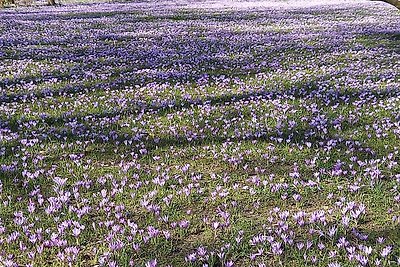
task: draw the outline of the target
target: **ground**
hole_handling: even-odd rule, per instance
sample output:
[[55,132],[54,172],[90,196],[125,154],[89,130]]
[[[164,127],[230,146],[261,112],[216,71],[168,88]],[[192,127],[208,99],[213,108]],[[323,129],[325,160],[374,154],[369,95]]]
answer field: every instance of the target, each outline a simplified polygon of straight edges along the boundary
[[0,266],[363,266],[395,266],[400,264],[400,168],[399,164],[400,116],[400,57],[399,12],[381,3],[362,1],[187,1],[163,2],[143,1],[9,9],[0,12]]

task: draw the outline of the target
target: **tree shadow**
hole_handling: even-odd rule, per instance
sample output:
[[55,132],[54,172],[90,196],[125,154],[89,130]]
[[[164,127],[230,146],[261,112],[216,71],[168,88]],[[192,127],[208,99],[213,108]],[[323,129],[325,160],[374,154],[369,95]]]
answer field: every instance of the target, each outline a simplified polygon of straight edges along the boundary
[[[277,23],[283,20],[289,23],[293,18],[309,16],[309,12],[301,9],[271,14],[270,10],[259,11],[255,10],[221,12],[215,11],[196,12],[188,10],[177,12],[164,13],[158,11],[151,15],[144,9],[126,7],[119,11],[112,10],[100,11],[76,11],[60,10],[52,13],[46,10],[39,12],[26,12],[19,15],[34,25],[50,23],[49,33],[57,33],[61,31],[63,35],[53,40],[42,36],[44,29],[29,31],[24,29],[18,18],[5,24],[5,31],[15,28],[33,35],[28,37],[4,35],[0,39],[0,46],[13,53],[0,54],[0,60],[24,60],[56,62],[62,65],[54,70],[43,70],[37,74],[18,76],[0,79],[0,88],[12,88],[30,83],[44,87],[44,82],[54,78],[66,83],[60,86],[35,90],[7,91],[0,96],[0,104],[22,104],[33,100],[38,101],[44,98],[64,96],[73,97],[81,93],[95,93],[104,90],[121,90],[134,85],[142,86],[153,83],[164,84],[195,83],[206,74],[210,77],[232,77],[244,79],[259,73],[269,73],[283,69],[289,69],[294,66],[282,66],[288,58],[295,57],[299,55],[316,57],[351,48],[345,37],[354,35],[362,37],[373,44],[379,43],[387,49],[398,49],[399,33],[395,31],[382,32],[375,29],[364,32],[360,27],[348,33],[340,27],[328,33],[318,31],[320,37],[337,36],[335,40],[331,38],[315,45],[304,42],[300,39],[293,39],[293,32],[274,29],[255,31],[247,28],[249,23]],[[37,121],[53,128],[48,134],[53,138],[63,141],[88,140],[97,136],[106,136],[108,140],[134,140],[132,136],[125,137],[103,128],[97,128],[93,125],[81,130],[88,133],[63,131],[63,126],[70,122],[84,122],[87,117],[96,119],[113,118],[120,116],[135,116],[142,112],[152,112],[160,116],[197,106],[208,105],[216,106],[235,103],[256,98],[273,99],[283,96],[287,96],[297,99],[312,97],[318,92],[317,83],[332,78],[332,75],[315,77],[310,83],[294,84],[283,90],[268,89],[238,94],[227,94],[216,97],[209,97],[152,104],[142,101],[132,100],[131,107],[96,113],[78,114],[62,116],[47,116]],[[331,92],[324,91],[331,105],[358,98],[366,92],[379,99],[386,99],[399,91],[395,88],[382,92],[366,91],[362,89],[351,92],[336,91],[333,87]],[[298,128],[284,133],[269,133],[239,138],[272,140],[290,137],[297,142],[304,142],[310,129]],[[142,140],[151,147],[167,146],[175,144],[190,145],[194,143],[182,137],[168,136],[157,141],[149,137]],[[124,19],[126,25],[141,25],[144,31],[139,35],[134,29],[121,25],[121,29],[115,28],[111,29],[105,22],[112,18]],[[17,132],[19,124],[29,121],[29,119],[11,118],[4,123]],[[226,137],[207,136],[197,144],[226,142]],[[169,24],[181,27],[181,31],[163,31],[161,27]],[[87,83],[78,81],[87,77],[87,72],[92,72],[96,75]],[[71,19],[76,22],[68,32],[62,27]],[[106,80],[99,78],[104,71],[108,71],[109,76]],[[94,32],[87,36],[78,31],[83,29]],[[64,71],[60,70],[64,62],[72,65]],[[49,53],[48,46],[58,47],[58,51]],[[203,24],[206,21],[225,26],[219,28],[214,25]],[[317,137],[315,143],[334,136]],[[318,13],[321,17],[330,16],[328,11]],[[110,123],[109,128],[115,128],[115,123]],[[232,21],[238,24],[236,28],[231,25]],[[2,14],[8,18],[14,14]],[[259,45],[260,50],[251,50]],[[105,142],[101,137],[96,142]],[[142,71],[153,70],[150,74]],[[58,22],[60,26],[51,24]]]
[[373,32],[368,31],[364,35],[360,36],[360,40],[362,44],[369,48],[379,48],[384,49],[389,52],[396,53],[396,54],[400,53],[400,31],[371,31]]
[[[329,36],[333,34],[339,37],[334,40],[313,45],[294,39],[292,33],[272,30],[251,32],[244,30],[236,30],[229,25],[234,21],[239,26],[245,26],[249,23],[259,22],[263,25],[265,17],[271,25],[297,17],[308,16],[307,12],[301,9],[291,9],[289,13],[281,12],[271,15],[271,10],[240,10],[223,13],[215,11],[198,12],[189,10],[167,13],[159,12],[149,15],[144,8],[125,7],[121,10],[91,11],[74,11],[69,14],[67,9],[54,12],[44,10],[42,15],[38,12],[28,12],[22,13],[24,20],[36,24],[58,22],[63,26],[63,19],[77,19],[77,24],[54,40],[42,36],[44,29],[33,32],[31,37],[5,36],[0,38],[0,46],[10,53],[0,53],[0,60],[21,60],[46,61],[55,65],[65,61],[72,65],[64,71],[58,69],[31,75],[21,75],[0,80],[0,87],[8,88],[29,83],[39,86],[52,77],[65,81],[84,78],[87,71],[102,72],[102,64],[113,68],[110,79],[102,86],[94,86],[94,91],[110,85],[114,91],[130,85],[142,85],[154,82],[163,83],[183,83],[197,80],[205,73],[214,76],[242,77],[262,72],[268,72],[281,68],[285,58],[301,55],[327,55],[333,51],[349,49],[343,36],[359,35],[374,43],[378,43],[382,40],[387,40],[386,44],[380,44],[388,49],[398,50],[398,32],[389,33],[370,31],[366,32],[347,32],[337,28],[334,33],[319,32],[320,36]],[[90,90],[93,85],[71,84],[64,88],[46,89],[44,93],[39,91],[14,93],[4,93],[0,97],[0,103],[18,102],[41,98],[49,95],[58,96],[66,93],[72,95]],[[139,25],[145,29],[143,34],[134,33],[129,27],[104,31],[110,27],[101,19],[111,17],[123,18],[126,24]],[[183,27],[185,31],[165,32],[157,28],[171,22],[178,27]],[[18,20],[10,19],[5,25],[5,31],[23,27]],[[96,29],[95,33],[89,36],[82,35],[79,31],[81,26],[85,29]],[[228,26],[219,28],[204,25],[204,20]],[[56,34],[62,30],[62,27],[49,27],[49,33]],[[149,75],[139,71],[148,69],[155,70],[157,74]],[[100,75],[95,75],[93,79],[101,83]],[[254,46],[260,46],[260,51],[251,51]],[[319,16],[323,17],[330,14],[321,12]],[[131,76],[129,80],[121,77]],[[104,63],[103,59],[112,59]],[[58,48],[53,51],[49,47]],[[181,71],[185,67],[189,71]],[[237,57],[241,52],[243,57]]]
[[[90,157],[103,158],[107,155],[114,155],[115,148],[123,146],[125,150],[134,147],[133,152],[144,148],[150,153],[154,150],[162,150],[171,147],[190,147],[221,144],[227,142],[235,142],[257,140],[272,143],[279,145],[284,144],[286,140],[291,140],[290,144],[304,145],[310,142],[314,148],[322,148],[332,141],[337,141],[337,148],[352,149],[359,159],[371,159],[375,157],[375,152],[361,143],[351,139],[342,138],[334,134],[333,125],[328,125],[328,132],[324,134],[306,124],[301,124],[291,129],[278,129],[272,130],[260,129],[254,130],[234,136],[224,135],[216,135],[212,132],[208,132],[197,138],[193,138],[183,135],[176,135],[164,134],[157,136],[150,136],[145,130],[134,134],[128,134],[120,129],[118,122],[121,117],[137,117],[147,113],[153,115],[156,120],[184,110],[220,106],[234,106],[240,103],[255,100],[272,100],[287,98],[298,100],[302,99],[319,100],[314,96],[316,92],[321,93],[315,80],[310,82],[296,85],[283,91],[264,90],[237,94],[229,94],[218,96],[201,98],[179,102],[172,104],[148,104],[144,102],[136,102],[132,108],[124,108],[119,110],[82,114],[74,114],[63,116],[44,117],[34,121],[40,130],[35,130],[35,136],[41,139],[41,145],[49,142],[70,143],[87,141],[96,146],[100,146],[104,149],[89,151],[86,155]],[[380,91],[331,91],[326,92],[325,97],[330,100],[324,106],[329,107],[337,105],[348,105],[366,96],[379,101],[398,95],[397,91],[388,90]],[[23,134],[26,130],[18,127],[22,124],[33,123],[33,119],[21,119],[15,120],[11,119],[2,122],[2,127],[8,128],[15,132]],[[342,132],[365,127],[367,122],[359,121],[355,123],[343,123]],[[228,114],[224,113],[222,118],[226,120],[238,118],[238,114],[228,118]],[[8,154],[12,153],[10,149],[16,144],[5,144]],[[107,121],[106,125],[99,123],[102,121]]]

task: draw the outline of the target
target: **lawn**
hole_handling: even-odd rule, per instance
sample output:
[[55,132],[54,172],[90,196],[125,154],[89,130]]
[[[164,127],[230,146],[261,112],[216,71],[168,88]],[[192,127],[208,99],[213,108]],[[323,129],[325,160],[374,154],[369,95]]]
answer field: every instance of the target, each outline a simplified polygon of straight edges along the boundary
[[400,265],[400,12],[381,3],[362,1],[222,1],[144,1],[66,5],[55,7],[37,7],[0,10],[0,266],[201,266],[205,267],[240,266],[319,266],[340,267]]

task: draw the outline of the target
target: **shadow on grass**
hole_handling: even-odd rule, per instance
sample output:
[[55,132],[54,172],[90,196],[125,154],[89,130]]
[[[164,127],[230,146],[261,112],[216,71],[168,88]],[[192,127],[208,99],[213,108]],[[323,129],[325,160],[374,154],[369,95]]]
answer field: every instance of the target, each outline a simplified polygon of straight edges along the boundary
[[[328,33],[318,32],[319,36],[324,36],[330,41],[311,45],[301,40],[294,39],[292,33],[278,30],[254,31],[239,30],[241,26],[256,22],[262,25],[265,18],[272,25],[310,14],[302,9],[273,14],[269,10],[239,10],[222,13],[217,11],[173,11],[169,13],[157,12],[151,15],[144,9],[108,10],[99,12],[87,10],[70,12],[56,9],[39,12],[20,12],[24,20],[35,24],[59,22],[59,26],[52,28],[41,27],[36,30],[27,30],[25,26],[18,18],[13,21],[11,13],[6,23],[2,23],[6,32],[15,28],[26,33],[32,37],[8,36],[0,37],[0,45],[7,53],[0,53],[0,60],[18,60],[47,61],[57,68],[52,71],[41,71],[36,75],[20,75],[0,80],[0,88],[10,88],[10,92],[0,94],[0,104],[35,100],[50,96],[57,97],[65,94],[72,96],[80,93],[100,91],[104,88],[119,90],[131,85],[145,85],[153,82],[162,83],[176,83],[195,82],[206,73],[211,76],[244,77],[262,72],[271,72],[281,68],[284,60],[301,56],[306,60],[308,54],[314,57],[323,56],[333,51],[344,51],[348,48],[344,37],[357,35],[367,43],[380,46],[389,50],[398,51],[399,32],[381,32],[359,29],[359,32],[347,32],[341,29]],[[13,87],[28,84],[46,87],[43,82],[56,78],[67,83],[59,88],[51,88],[35,91],[11,92]],[[101,18],[120,17],[125,23],[118,29],[107,30],[110,26]],[[175,25],[181,29],[174,32],[164,32],[159,28],[166,23],[172,23],[171,28]],[[87,78],[87,72],[98,73],[86,84],[78,81]],[[221,23],[227,27],[216,27],[202,23],[206,21]],[[142,33],[136,32],[126,25],[140,25]],[[154,70],[156,74],[148,75],[140,70]],[[105,73],[111,74],[105,82],[100,76]],[[67,19],[76,19],[63,29]],[[95,31],[89,35],[82,34],[82,30]],[[330,14],[321,11],[320,15],[322,19]],[[232,21],[238,25],[238,30],[231,26]],[[50,35],[60,35],[54,39],[46,37]],[[71,66],[66,68],[63,62],[68,62]],[[240,53],[243,57],[235,57]],[[109,68],[102,69],[105,65]]]
[[400,53],[400,31],[371,31],[365,30],[367,31],[363,34],[359,36],[359,42],[365,46],[365,47],[373,49],[376,48],[380,48],[385,50],[386,51],[396,53]]
[[[14,21],[9,13],[10,20],[6,23],[0,21],[5,27],[5,31],[16,28],[29,34],[23,38],[19,36],[8,36],[0,37],[0,46],[13,52],[0,54],[0,59],[43,61],[55,62],[56,69],[52,71],[42,71],[37,75],[22,75],[0,80],[0,87],[11,88],[31,83],[41,87],[45,81],[55,78],[67,83],[59,87],[36,91],[8,92],[0,96],[0,104],[24,103],[48,97],[73,96],[90,92],[96,93],[106,88],[110,90],[122,90],[129,86],[150,84],[154,82],[172,84],[190,82],[194,83],[205,74],[214,77],[224,76],[229,77],[245,78],[261,72],[273,72],[281,69],[286,59],[302,55],[306,59],[308,55],[314,57],[323,56],[332,51],[347,51],[346,36],[356,35],[373,44],[379,43],[387,49],[395,49],[399,39],[399,32],[362,31],[348,32],[340,28],[331,33],[317,32],[322,37],[329,36],[328,41],[314,46],[293,38],[291,31],[255,31],[245,30],[248,23],[261,22],[266,16],[272,25],[310,14],[303,9],[273,14],[269,11],[232,11],[225,13],[215,11],[195,12],[180,12],[147,14],[144,9],[94,12],[88,10],[70,12],[56,11],[28,12],[19,15],[33,24],[48,23],[55,23],[54,28],[40,28],[29,31],[17,17]],[[314,93],[318,91],[317,82],[333,78],[329,76],[307,83],[294,84],[283,90],[263,90],[180,101],[167,104],[149,104],[144,101],[132,101],[131,107],[96,113],[68,115],[60,117],[45,117],[37,122],[44,124],[46,132],[40,133],[48,139],[70,142],[85,140],[100,143],[108,143],[130,141],[142,144],[150,149],[175,145],[195,145],[225,142],[231,138],[209,135],[199,140],[189,140],[183,136],[171,136],[163,137],[158,140],[147,136],[135,137],[113,130],[118,128],[114,120],[120,116],[136,116],[141,112],[151,112],[161,116],[185,109],[203,105],[233,105],[238,102],[257,98],[275,99],[285,95],[297,99],[314,97]],[[234,138],[233,140],[251,140],[258,139],[274,141],[290,138],[293,142],[302,143],[310,139],[315,143],[337,137],[330,135],[309,137],[311,129],[299,127],[287,132],[263,133],[263,129],[255,133]],[[392,91],[378,92],[360,90],[353,92],[340,92],[333,89],[322,97],[331,100],[328,105],[344,103],[344,99],[350,102],[366,93],[381,100],[396,94],[396,89]],[[89,125],[70,131],[64,129],[65,124],[73,122],[87,123],[86,118],[97,119],[106,119],[110,121],[106,128]],[[73,83],[77,80],[85,79],[88,71],[95,73],[109,72],[109,79],[101,80],[99,75],[89,81]],[[3,124],[17,132],[20,124],[30,120],[10,118]],[[107,19],[116,17],[123,19],[125,23],[119,28],[110,29]],[[181,31],[163,32],[160,26],[171,22],[173,26],[181,27]],[[46,36],[60,34],[59,38],[53,39],[42,36],[46,29],[50,30]],[[135,32],[131,25],[141,26],[142,34]],[[229,24],[233,22],[245,29],[233,29]],[[142,70],[154,70],[156,74],[150,75],[140,72]],[[61,72],[64,62],[72,65]],[[321,12],[320,17],[330,16],[329,12]],[[74,19],[67,28],[63,28],[69,19]],[[222,23],[222,27],[215,27],[216,23]],[[85,35],[85,30],[90,31],[91,35]],[[350,129],[361,125],[349,125]],[[48,46],[57,48],[54,52]],[[260,50],[251,50],[258,46]],[[243,58],[237,57],[242,52]],[[333,40],[332,35],[339,37]],[[212,24],[204,24],[205,20]],[[290,69],[290,64],[284,68]]]
[[[125,144],[125,148],[134,147],[137,153],[142,147],[149,151],[174,147],[199,146],[229,142],[234,142],[256,140],[271,142],[278,145],[283,144],[288,140],[293,144],[303,145],[308,141],[315,147],[323,147],[330,141],[336,141],[338,147],[345,149],[350,148],[361,159],[373,158],[375,154],[371,149],[354,140],[341,138],[335,135],[334,125],[328,125],[328,133],[324,134],[306,124],[300,124],[292,129],[282,129],[269,130],[263,129],[251,130],[238,136],[220,135],[211,132],[207,132],[200,136],[194,138],[182,135],[162,135],[152,137],[146,132],[139,132],[134,135],[123,132],[120,128],[118,122],[121,117],[136,117],[145,113],[151,113],[156,119],[186,109],[194,109],[205,105],[210,106],[233,106],[240,102],[255,100],[275,100],[283,97],[294,99],[308,98],[316,100],[313,96],[318,89],[314,82],[297,85],[283,91],[259,91],[202,98],[165,105],[152,105],[141,102],[136,103],[133,108],[107,112],[70,115],[61,117],[45,117],[35,121],[41,130],[35,131],[35,135],[42,139],[41,143],[58,141],[64,143],[82,142],[87,141],[93,145],[103,147],[103,151],[94,150],[87,156],[101,157],[105,155],[113,155],[116,148]],[[347,105],[358,99],[363,95],[371,96],[378,100],[383,100],[398,93],[390,90],[380,92],[374,91],[344,92],[332,91],[326,94],[329,103],[325,106]],[[10,128],[15,132],[25,131],[19,128],[19,124],[30,123],[34,120],[23,119],[15,120],[2,121],[2,127]],[[343,123],[343,132],[366,126],[365,122],[360,121],[356,123]],[[9,155],[10,150],[16,144],[5,144]],[[236,117],[231,118],[225,113],[221,118],[228,121]],[[107,125],[99,124],[100,120],[107,120]]]

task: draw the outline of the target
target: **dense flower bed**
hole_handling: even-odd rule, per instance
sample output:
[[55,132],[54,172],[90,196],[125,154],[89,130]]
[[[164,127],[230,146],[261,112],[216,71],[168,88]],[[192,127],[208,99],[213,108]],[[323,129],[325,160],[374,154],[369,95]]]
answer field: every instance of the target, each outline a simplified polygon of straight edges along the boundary
[[400,116],[399,14],[382,4],[353,1],[291,1],[212,1],[164,2],[154,1],[6,10],[0,13],[0,266],[357,266],[400,266],[400,168],[399,164]]

